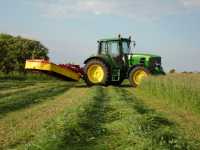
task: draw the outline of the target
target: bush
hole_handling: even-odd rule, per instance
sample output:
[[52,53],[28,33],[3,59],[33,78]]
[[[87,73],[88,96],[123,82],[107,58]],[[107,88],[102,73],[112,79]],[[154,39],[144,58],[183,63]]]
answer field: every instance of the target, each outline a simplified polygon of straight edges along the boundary
[[171,72],[171,74],[176,72],[176,70],[175,69],[171,69],[169,72],[170,74]]
[[35,59],[48,59],[47,53],[48,55],[48,49],[44,46],[38,41],[27,39],[20,37],[21,36],[14,37],[10,35],[6,34],[0,34],[0,71],[7,73],[15,71],[24,72],[24,68],[25,60],[28,59],[34,58]]

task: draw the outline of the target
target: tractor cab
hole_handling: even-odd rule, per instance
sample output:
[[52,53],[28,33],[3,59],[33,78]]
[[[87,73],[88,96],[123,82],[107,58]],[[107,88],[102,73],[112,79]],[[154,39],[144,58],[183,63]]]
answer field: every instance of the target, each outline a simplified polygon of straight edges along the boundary
[[128,64],[128,60],[127,55],[130,54],[131,46],[131,37],[127,38],[121,38],[120,34],[118,37],[119,38],[107,39],[103,39],[98,41],[98,55],[103,55],[109,57],[113,64],[121,65],[121,64],[125,65]]
[[113,39],[104,39],[97,42],[99,43],[98,48],[99,48],[98,53],[99,55],[103,54],[107,54],[112,56],[113,57],[121,56],[125,54],[129,54],[130,52],[130,48],[131,38],[121,38],[119,35],[119,38]]

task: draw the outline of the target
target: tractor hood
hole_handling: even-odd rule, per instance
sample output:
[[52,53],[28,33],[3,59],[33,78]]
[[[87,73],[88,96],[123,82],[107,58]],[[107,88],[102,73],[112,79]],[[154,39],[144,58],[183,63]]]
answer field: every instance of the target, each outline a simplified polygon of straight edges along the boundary
[[140,57],[141,59],[141,57],[149,59],[149,58],[154,57],[160,57],[160,56],[152,54],[140,53],[133,53],[135,54],[130,54],[130,56],[136,57]]
[[161,56],[157,55],[150,54],[140,53],[135,53],[133,54],[129,54],[128,57],[129,63],[129,67],[136,65],[141,64],[146,68],[148,68],[152,74],[164,74],[164,72],[161,65],[162,64],[161,61]]
[[159,61],[160,65],[161,63],[161,56],[152,54],[140,53],[131,53],[133,54],[128,54],[128,60],[133,63],[133,61],[135,65],[135,63],[139,64],[143,63],[147,65],[148,65],[149,62],[153,60]]

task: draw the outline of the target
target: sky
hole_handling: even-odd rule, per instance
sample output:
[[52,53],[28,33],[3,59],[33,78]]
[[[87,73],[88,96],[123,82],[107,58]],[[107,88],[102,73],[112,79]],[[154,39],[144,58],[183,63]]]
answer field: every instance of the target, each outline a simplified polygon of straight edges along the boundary
[[15,35],[19,35],[28,38],[41,41],[49,50],[49,55],[52,62],[59,63],[67,63],[71,62],[82,65],[84,60],[91,55],[96,53],[97,49],[97,40],[103,38],[108,38],[117,37],[120,33],[123,37],[127,37],[131,36],[136,42],[136,47],[132,49],[132,53],[136,52],[156,54],[161,56],[164,69],[167,71],[174,68],[178,71],[200,71],[200,0],[0,0],[0,32]]

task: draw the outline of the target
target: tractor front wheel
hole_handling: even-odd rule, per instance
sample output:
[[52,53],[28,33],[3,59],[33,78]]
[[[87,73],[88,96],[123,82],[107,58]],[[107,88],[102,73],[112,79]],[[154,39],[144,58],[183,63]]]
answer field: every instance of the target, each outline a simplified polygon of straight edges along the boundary
[[108,78],[109,74],[108,76],[109,70],[108,72],[108,67],[103,61],[95,59],[91,59],[93,60],[88,61],[85,66],[84,69],[85,74],[85,78],[86,84],[90,86],[93,85],[106,85],[108,82]]
[[141,66],[139,66],[134,68],[130,71],[129,76],[129,80],[130,84],[134,87],[138,87],[136,86],[140,85],[141,81],[149,75],[149,71],[145,68]]

